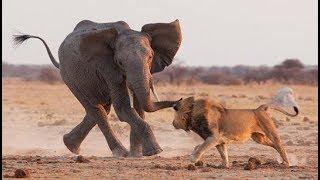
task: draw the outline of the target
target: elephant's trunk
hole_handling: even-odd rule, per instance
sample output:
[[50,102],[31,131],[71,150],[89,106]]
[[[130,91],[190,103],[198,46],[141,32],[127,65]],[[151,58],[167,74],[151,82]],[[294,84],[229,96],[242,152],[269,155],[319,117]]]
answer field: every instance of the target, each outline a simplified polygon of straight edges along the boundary
[[140,76],[138,75],[134,77],[128,77],[128,83],[135,96],[136,96],[140,105],[143,109],[144,111],[149,112],[153,112],[162,109],[172,107],[175,105],[176,101],[163,101],[153,102],[151,99],[151,94],[150,90],[153,89],[154,94],[156,94],[154,90],[154,88],[152,84],[151,76],[150,72],[146,72],[147,75],[142,75]]

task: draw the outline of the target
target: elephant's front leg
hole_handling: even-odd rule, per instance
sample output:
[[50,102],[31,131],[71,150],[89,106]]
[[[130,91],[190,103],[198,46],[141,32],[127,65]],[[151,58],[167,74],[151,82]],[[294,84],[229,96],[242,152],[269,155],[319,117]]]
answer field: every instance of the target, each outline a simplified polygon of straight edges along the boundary
[[125,157],[128,155],[128,151],[126,149],[122,144],[113,131],[107,119],[107,114],[109,114],[110,110],[110,106],[104,107],[106,106],[104,106],[97,109],[96,116],[97,123],[99,128],[105,137],[106,140],[110,149],[111,150],[114,157]]
[[141,140],[142,150],[142,154],[145,156],[149,156],[157,154],[163,151],[157,142],[155,137],[152,131],[150,126],[144,121],[134,109],[130,107],[130,102],[128,93],[125,84],[120,85],[122,86],[110,88],[112,89],[111,96],[113,103],[114,108],[116,113],[121,121],[127,122],[131,127],[131,131],[135,131],[130,134],[133,135],[132,140]]
[[[142,147],[141,140],[137,134],[136,135],[135,131],[130,131],[130,156],[135,157],[141,157],[142,155]],[[134,107],[136,111],[143,120],[145,118],[143,109],[142,108],[139,104],[137,99],[135,95],[133,100],[133,103]]]

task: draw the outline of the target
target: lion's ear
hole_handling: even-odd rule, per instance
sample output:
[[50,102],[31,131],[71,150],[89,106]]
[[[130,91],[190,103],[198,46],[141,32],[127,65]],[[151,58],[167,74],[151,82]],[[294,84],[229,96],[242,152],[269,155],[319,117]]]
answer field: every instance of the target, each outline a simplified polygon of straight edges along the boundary
[[225,112],[225,108],[226,110],[225,106],[223,106],[220,102],[216,101],[212,101],[212,106],[216,108],[221,112]]
[[186,97],[185,102],[190,109],[195,103],[195,98],[192,96],[187,98]]
[[193,102],[195,101],[193,96],[186,98],[184,101],[189,104],[195,103]]
[[179,104],[181,104],[181,108],[183,112],[187,112],[191,110],[190,109],[194,103],[195,101],[193,96],[191,97],[189,97],[185,99],[182,99],[181,103]]

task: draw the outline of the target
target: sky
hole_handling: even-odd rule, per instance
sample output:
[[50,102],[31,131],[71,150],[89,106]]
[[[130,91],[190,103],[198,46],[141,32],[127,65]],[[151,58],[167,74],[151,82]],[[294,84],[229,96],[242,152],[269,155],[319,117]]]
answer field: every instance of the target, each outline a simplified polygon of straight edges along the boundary
[[318,51],[318,2],[314,0],[237,0],[203,0],[199,1],[185,0],[135,0],[120,1],[92,0],[88,1],[76,0],[57,0],[53,1],[33,0],[2,0],[2,61],[17,64],[47,64],[51,63],[44,47],[40,41],[35,39],[30,40],[20,47],[14,48],[11,36],[19,32],[40,36],[46,40],[57,60],[58,56],[58,49],[63,40],[73,29],[78,22],[85,19],[101,23],[112,22],[122,20],[127,22],[132,29],[140,30],[143,25],[148,23],[169,22],[179,19],[183,38],[181,46],[176,55],[178,60],[189,66],[232,66],[241,64],[254,66],[261,65],[273,66],[288,58],[296,58],[306,65],[318,65]]

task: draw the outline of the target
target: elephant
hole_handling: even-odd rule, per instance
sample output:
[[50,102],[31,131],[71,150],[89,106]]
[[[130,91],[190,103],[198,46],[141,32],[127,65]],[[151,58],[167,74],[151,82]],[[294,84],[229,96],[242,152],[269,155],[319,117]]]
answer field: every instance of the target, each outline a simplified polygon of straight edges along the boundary
[[[14,35],[14,43],[19,44],[30,38],[35,38],[41,40],[45,47],[52,63],[55,67],[59,68],[62,79],[72,93],[85,109],[86,113],[81,123],[80,123],[68,133],[63,136],[63,142],[70,151],[75,154],[79,154],[81,144],[91,129],[97,124],[102,132],[113,155],[117,157],[135,156],[150,156],[163,152],[155,137],[149,125],[144,119],[144,112],[153,112],[162,109],[172,107],[178,101],[160,101],[154,89],[152,78],[152,74],[160,72],[167,66],[171,64],[181,44],[182,38],[179,20],[168,23],[153,23],[144,25],[140,31],[132,30],[127,23],[123,21],[104,23],[99,23],[88,20],[84,20],[78,23],[73,30],[64,40],[60,46],[58,51],[59,63],[54,58],[47,44],[41,37],[37,36],[24,34],[20,35]],[[130,152],[126,149],[115,135],[111,128],[107,118],[112,104],[120,121],[126,122],[131,126],[130,135]],[[157,101],[152,101],[150,90],[151,89]]]

